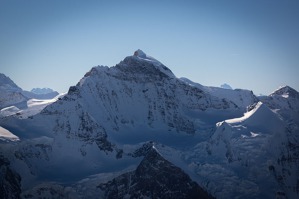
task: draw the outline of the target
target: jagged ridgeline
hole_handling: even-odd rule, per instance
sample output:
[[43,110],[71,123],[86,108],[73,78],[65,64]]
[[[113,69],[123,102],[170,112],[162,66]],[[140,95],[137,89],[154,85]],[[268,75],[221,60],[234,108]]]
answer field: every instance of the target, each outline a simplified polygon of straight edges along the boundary
[[186,78],[177,78],[170,69],[157,60],[147,55],[142,50],[138,50],[113,67],[101,66],[92,67],[75,86],[71,86],[67,94],[50,103],[41,111],[29,117],[20,117],[17,113],[0,117],[1,132],[10,133],[19,139],[10,139],[1,134],[1,165],[0,188],[2,196],[6,198],[171,198],[272,198],[278,197],[295,198],[299,196],[298,142],[299,110],[299,96],[297,91],[289,87],[283,87],[266,97],[256,97],[250,90],[209,87],[193,82]]

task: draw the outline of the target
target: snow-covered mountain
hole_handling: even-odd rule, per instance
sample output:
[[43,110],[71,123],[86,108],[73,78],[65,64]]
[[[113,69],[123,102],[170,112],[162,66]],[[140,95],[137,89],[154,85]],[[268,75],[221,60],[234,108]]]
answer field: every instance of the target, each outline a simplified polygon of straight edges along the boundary
[[37,94],[47,94],[55,92],[55,91],[49,88],[33,88],[30,92]]
[[[211,138],[205,142],[199,143],[191,160],[205,160],[206,163],[195,165],[196,169],[206,185],[207,189],[213,190],[216,196],[227,198],[238,196],[242,196],[242,198],[272,198],[282,194],[287,197],[294,198],[298,193],[297,181],[299,172],[298,167],[298,148],[290,150],[288,144],[292,140],[292,146],[296,146],[296,139],[298,132],[290,132],[282,119],[274,112],[261,102],[258,102],[254,108],[242,117],[228,120],[217,123],[217,129]],[[292,157],[290,163],[284,159],[287,153],[289,158]],[[220,195],[217,194],[218,190],[226,190]],[[214,174],[212,178],[209,177],[213,172]],[[238,189],[234,188],[238,185]]]
[[299,122],[299,102],[298,104],[299,98],[299,93],[295,90],[292,88],[288,86],[283,86],[278,89],[272,93],[268,96],[265,96],[259,97],[261,101],[267,105],[267,106],[273,110],[274,110],[282,116],[284,120],[290,123],[298,124]]
[[[251,91],[238,89],[233,90],[203,86],[184,78],[178,78],[162,63],[138,49],[133,56],[129,56],[113,67],[100,66],[94,67],[74,86],[70,87],[68,93],[46,107],[39,113],[23,118],[14,115],[0,119],[0,126],[17,137],[20,141],[12,140],[0,143],[4,171],[13,172],[12,180],[4,180],[5,172],[1,176],[0,187],[9,187],[9,189],[2,189],[5,196],[15,196],[8,190],[20,190],[20,196],[24,198],[36,198],[40,197],[55,198],[146,198],[210,198],[214,195],[218,198],[284,198],[298,197],[298,153],[298,122],[296,118],[298,101],[296,97],[297,91],[274,92],[277,100],[271,95],[262,99],[257,98]],[[290,115],[284,105],[289,100],[293,111]],[[285,96],[281,100],[279,96]]]
[[259,101],[255,95],[254,95],[252,91],[241,89],[233,89],[235,90],[230,89],[208,86],[204,86],[198,83],[193,82],[190,80],[186,78],[180,78],[181,80],[190,85],[194,87],[196,87],[202,90],[206,93],[210,95],[224,100],[229,101],[236,105],[236,106],[244,111],[248,108],[247,107]]
[[37,93],[29,91],[22,91],[22,94],[27,97],[31,99],[51,99],[57,96],[58,95],[60,94],[56,91],[54,91],[47,93]]
[[60,97],[64,95],[50,89],[34,89],[34,92],[31,92],[23,90],[19,87],[8,77],[0,73],[0,117],[4,117],[12,115],[17,115],[21,118],[28,117],[36,114],[49,104],[54,102]]
[[26,107],[26,102],[28,99],[27,97],[22,94],[22,89],[15,84],[10,78],[1,73],[0,74],[0,109],[13,105],[20,108]]
[[231,89],[232,91],[232,88],[229,84],[225,83],[223,84],[219,87],[226,89]]

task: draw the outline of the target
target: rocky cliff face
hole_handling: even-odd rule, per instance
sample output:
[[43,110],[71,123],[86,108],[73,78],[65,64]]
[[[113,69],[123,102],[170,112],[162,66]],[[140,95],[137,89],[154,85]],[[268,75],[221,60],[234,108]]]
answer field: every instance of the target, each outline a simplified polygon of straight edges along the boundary
[[187,198],[214,198],[205,191],[195,182],[191,180],[189,176],[182,171],[182,170],[163,158],[156,149],[152,147],[147,153],[135,171],[126,173],[119,176],[105,183],[98,185],[98,187],[104,191],[105,198]]
[[16,199],[20,198],[21,190],[21,178],[19,174],[14,171],[10,168],[10,163],[8,159],[7,159],[2,156],[0,156],[0,194],[1,198],[7,198]]

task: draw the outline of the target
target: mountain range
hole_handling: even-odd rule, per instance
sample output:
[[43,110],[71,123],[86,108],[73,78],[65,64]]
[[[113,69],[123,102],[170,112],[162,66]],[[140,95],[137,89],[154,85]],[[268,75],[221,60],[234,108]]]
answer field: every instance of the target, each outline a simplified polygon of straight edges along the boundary
[[58,92],[48,88],[35,88],[30,91],[23,90],[18,86],[8,77],[0,72],[0,117],[7,116],[15,114],[22,115],[26,117],[33,115],[39,112],[47,105],[55,101],[55,96],[56,98],[60,97]]
[[[0,157],[0,194],[6,198],[167,198],[298,198],[299,191],[299,92],[287,86],[281,87],[268,96],[256,97],[252,91],[240,89],[228,89],[204,86],[185,78],[177,78],[170,69],[154,58],[147,55],[138,49],[133,55],[127,57],[114,67],[100,66],[93,67],[76,85],[70,87],[68,93],[58,97],[39,110],[24,117],[17,114],[5,114],[0,119],[1,146]],[[24,100],[19,96],[11,96],[14,107]],[[15,84],[16,93],[21,93]]]
[[14,106],[18,108],[26,108],[27,106],[27,102],[28,100],[33,98],[38,99],[51,99],[58,95],[59,94],[58,92],[48,88],[42,88],[44,89],[36,88],[32,89],[32,91],[26,91],[22,89],[13,82],[10,78],[5,75],[1,73],[0,74],[0,109],[8,107],[13,105]]

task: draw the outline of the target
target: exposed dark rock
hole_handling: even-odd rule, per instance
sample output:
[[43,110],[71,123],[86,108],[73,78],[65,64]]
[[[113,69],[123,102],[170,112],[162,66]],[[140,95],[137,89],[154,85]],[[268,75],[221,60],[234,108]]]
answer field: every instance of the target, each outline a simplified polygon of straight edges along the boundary
[[139,148],[135,150],[132,154],[128,154],[131,155],[133,157],[139,157],[144,156],[151,150],[153,146],[153,142],[151,141],[149,142],[148,142],[144,144]]
[[115,198],[161,198],[184,198],[188,199],[197,198],[204,198],[202,199],[214,198],[205,191],[195,182],[191,180],[189,176],[182,170],[163,158],[153,147],[148,152],[135,171],[123,174],[106,183],[103,183],[98,186],[101,190],[105,191],[105,197],[110,199]]
[[0,156],[0,198],[7,199],[18,199],[20,198],[21,190],[21,178],[19,174],[14,171],[9,167],[10,165],[9,161],[2,156]]

